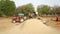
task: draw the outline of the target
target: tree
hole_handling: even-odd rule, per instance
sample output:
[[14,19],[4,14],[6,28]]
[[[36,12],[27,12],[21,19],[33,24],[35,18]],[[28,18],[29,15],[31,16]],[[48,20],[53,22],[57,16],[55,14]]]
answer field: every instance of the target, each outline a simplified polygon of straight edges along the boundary
[[52,13],[56,14],[60,14],[60,6],[56,6],[52,7],[52,11],[51,9]]
[[38,14],[48,14],[49,13],[50,7],[47,5],[39,5],[37,8]]
[[0,3],[1,8],[0,6],[1,10],[0,12],[5,15],[8,16],[12,16],[14,14],[16,7],[14,2],[9,0],[2,0],[0,1],[1,5]]
[[20,13],[24,13],[25,15],[29,13],[30,12],[34,12],[34,8],[32,4],[25,4],[27,5],[20,6],[17,8],[17,12]]

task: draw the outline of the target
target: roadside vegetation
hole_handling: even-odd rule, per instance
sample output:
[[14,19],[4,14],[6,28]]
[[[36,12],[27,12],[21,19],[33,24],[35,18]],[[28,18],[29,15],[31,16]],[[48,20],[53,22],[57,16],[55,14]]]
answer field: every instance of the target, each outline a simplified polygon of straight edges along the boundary
[[33,10],[35,9],[33,5],[34,4],[28,3],[28,4],[17,7],[16,6],[14,1],[8,0],[1,0],[0,3],[0,17],[3,17],[8,16],[6,17],[10,16],[17,15],[20,13],[23,13],[25,16],[29,14],[30,12],[30,14],[34,12],[38,12],[38,15],[57,15],[55,14],[60,15],[60,6],[53,6],[53,7],[46,5],[38,5],[37,7],[37,11]]

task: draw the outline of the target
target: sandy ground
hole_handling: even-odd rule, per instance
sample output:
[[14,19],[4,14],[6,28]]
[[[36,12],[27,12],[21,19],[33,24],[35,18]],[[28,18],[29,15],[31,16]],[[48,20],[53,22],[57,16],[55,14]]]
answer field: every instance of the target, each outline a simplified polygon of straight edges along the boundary
[[0,34],[60,34],[60,26],[59,28],[50,26],[45,24],[43,24],[43,21],[36,19],[31,19],[24,21],[26,22],[21,23],[18,23],[14,24],[16,23],[11,23],[11,19],[0,19]]

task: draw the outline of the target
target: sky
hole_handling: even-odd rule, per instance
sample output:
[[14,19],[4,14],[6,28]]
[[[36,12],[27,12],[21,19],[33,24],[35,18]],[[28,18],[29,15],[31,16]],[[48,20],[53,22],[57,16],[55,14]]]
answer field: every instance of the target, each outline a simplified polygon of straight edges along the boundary
[[35,8],[39,5],[44,5],[42,4],[52,6],[56,5],[60,5],[60,0],[12,0],[15,2],[16,6],[16,7],[24,5],[30,3],[32,3]]

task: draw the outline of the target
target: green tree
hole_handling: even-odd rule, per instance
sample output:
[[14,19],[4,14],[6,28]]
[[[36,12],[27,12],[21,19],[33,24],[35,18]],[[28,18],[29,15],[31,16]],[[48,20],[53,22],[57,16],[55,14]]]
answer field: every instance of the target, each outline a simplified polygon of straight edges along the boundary
[[49,13],[50,7],[47,5],[39,5],[37,8],[38,14],[48,14]]
[[3,12],[3,6],[5,1],[4,0],[0,0],[0,15],[1,17],[4,13]]
[[17,12],[20,13],[24,13],[25,15],[29,13],[30,12],[34,12],[34,8],[32,4],[25,4],[27,5],[20,6],[17,8]]
[[5,15],[8,16],[10,16],[14,14],[15,12],[16,7],[14,2],[9,0],[1,0],[0,3],[1,1],[0,7],[1,5],[1,11],[0,12]]

